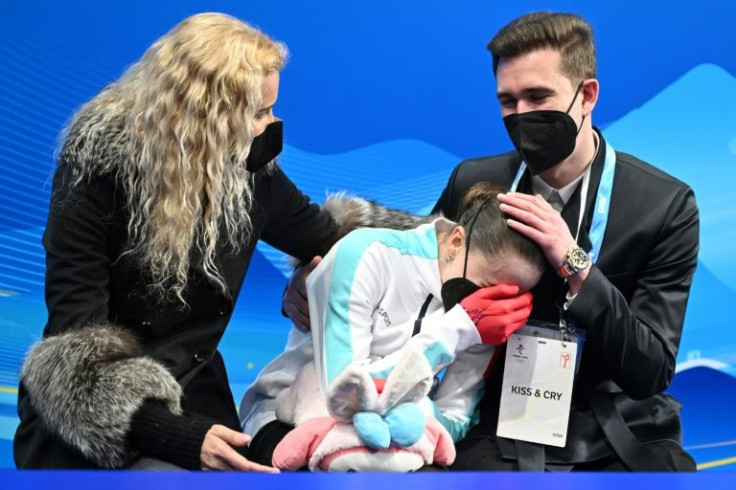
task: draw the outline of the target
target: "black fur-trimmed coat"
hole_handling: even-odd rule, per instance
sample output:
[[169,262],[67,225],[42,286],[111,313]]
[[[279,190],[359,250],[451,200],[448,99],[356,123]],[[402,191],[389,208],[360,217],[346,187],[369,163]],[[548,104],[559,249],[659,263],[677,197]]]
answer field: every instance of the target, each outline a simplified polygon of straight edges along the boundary
[[[216,255],[230,294],[224,294],[194,271],[185,294],[187,309],[174,302],[162,304],[146,293],[146,277],[138,267],[134,255],[121,255],[127,242],[125,196],[121,185],[112,176],[99,176],[70,189],[70,167],[62,163],[55,174],[48,221],[43,241],[46,252],[46,299],[49,315],[42,339],[32,350],[24,363],[17,409],[21,420],[14,439],[14,457],[18,468],[43,468],[124,467],[135,453],[126,438],[134,414],[146,399],[159,399],[173,413],[195,414],[236,430],[240,428],[224,364],[216,349],[230,319],[258,238],[303,261],[322,254],[343,234],[358,226],[412,227],[422,221],[400,212],[392,213],[361,199],[332,199],[329,212],[322,211],[300,192],[278,167],[266,168],[255,176],[251,240],[236,253],[222,245]],[[197,368],[197,374],[182,387],[180,381]]]

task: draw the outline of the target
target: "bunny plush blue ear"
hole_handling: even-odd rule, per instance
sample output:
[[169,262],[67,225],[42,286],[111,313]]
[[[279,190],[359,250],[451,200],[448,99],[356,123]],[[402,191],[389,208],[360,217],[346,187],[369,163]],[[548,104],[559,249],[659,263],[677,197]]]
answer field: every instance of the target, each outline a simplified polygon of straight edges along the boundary
[[417,403],[411,402],[405,402],[393,408],[384,416],[384,420],[387,426],[391,442],[395,445],[402,447],[410,447],[417,443],[424,434],[426,426],[426,420],[425,415]]
[[376,412],[365,411],[356,413],[352,420],[355,431],[363,444],[377,450],[388,449],[392,441],[392,436],[390,428],[387,422]]
[[426,426],[425,415],[415,402],[405,402],[394,407],[382,417],[378,413],[366,411],[357,413],[352,417],[353,425],[358,436],[365,445],[378,450],[387,449],[392,445],[403,447],[410,447],[417,443],[424,434]]
[[409,447],[417,443],[424,433],[426,424],[425,415],[418,404],[429,394],[433,381],[433,372],[427,358],[420,349],[408,349],[388,377],[383,390],[378,399],[378,411],[383,414],[383,418],[387,425],[391,441],[395,445],[403,447]]
[[392,444],[403,447],[412,446],[423,436],[426,424],[425,415],[418,404],[428,394],[432,384],[433,374],[428,361],[421,351],[410,349],[404,354],[388,377],[380,395],[366,367],[360,364],[351,364],[340,373],[330,387],[328,395],[328,404],[331,415],[340,422],[352,423],[360,439],[366,446],[376,449],[386,449]]
[[374,449],[387,449],[392,441],[388,426],[380,414],[376,412],[378,397],[378,392],[375,384],[366,367],[356,363],[348,366],[339,373],[329,388],[328,399],[328,408],[332,417],[340,422],[353,424],[358,436],[365,445]]

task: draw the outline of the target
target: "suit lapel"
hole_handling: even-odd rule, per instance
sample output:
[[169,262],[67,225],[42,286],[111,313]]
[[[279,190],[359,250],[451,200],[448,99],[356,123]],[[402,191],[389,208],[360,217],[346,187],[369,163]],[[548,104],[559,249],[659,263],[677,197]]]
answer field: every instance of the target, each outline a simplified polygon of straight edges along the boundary
[[[532,180],[530,170],[529,172],[528,167],[524,172],[521,178],[517,187],[517,191],[522,192],[528,194],[533,194]],[[509,182],[509,187],[511,184]]]
[[561,216],[567,225],[573,237],[575,236],[577,230],[580,208],[580,199],[581,187],[579,183],[573,194],[561,212]]

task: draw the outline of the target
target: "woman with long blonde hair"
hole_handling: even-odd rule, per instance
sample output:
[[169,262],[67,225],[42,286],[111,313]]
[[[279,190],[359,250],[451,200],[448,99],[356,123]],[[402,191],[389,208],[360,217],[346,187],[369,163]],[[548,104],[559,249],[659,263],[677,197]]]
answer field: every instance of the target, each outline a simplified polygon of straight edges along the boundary
[[274,161],[282,146],[281,123],[274,115],[280,72],[285,63],[286,48],[245,23],[226,15],[210,13],[190,16],[153,44],[119,79],[105,88],[77,112],[62,136],[44,243],[47,255],[46,297],[49,316],[42,341],[34,346],[23,367],[19,397],[20,424],[14,442],[17,467],[164,467],[168,464],[183,468],[274,470],[254,464],[241,454],[250,439],[241,431],[218,344],[234,308],[255,244],[259,238],[302,260],[323,254],[336,237],[337,224],[294,186]]

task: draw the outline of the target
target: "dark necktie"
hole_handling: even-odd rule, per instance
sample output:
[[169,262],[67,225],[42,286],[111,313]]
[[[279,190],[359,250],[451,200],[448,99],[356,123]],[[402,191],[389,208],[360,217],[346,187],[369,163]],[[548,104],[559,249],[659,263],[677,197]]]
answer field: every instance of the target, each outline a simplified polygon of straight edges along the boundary
[[564,207],[565,207],[565,203],[557,190],[553,190],[549,196],[547,200],[549,203],[556,211],[561,212]]

